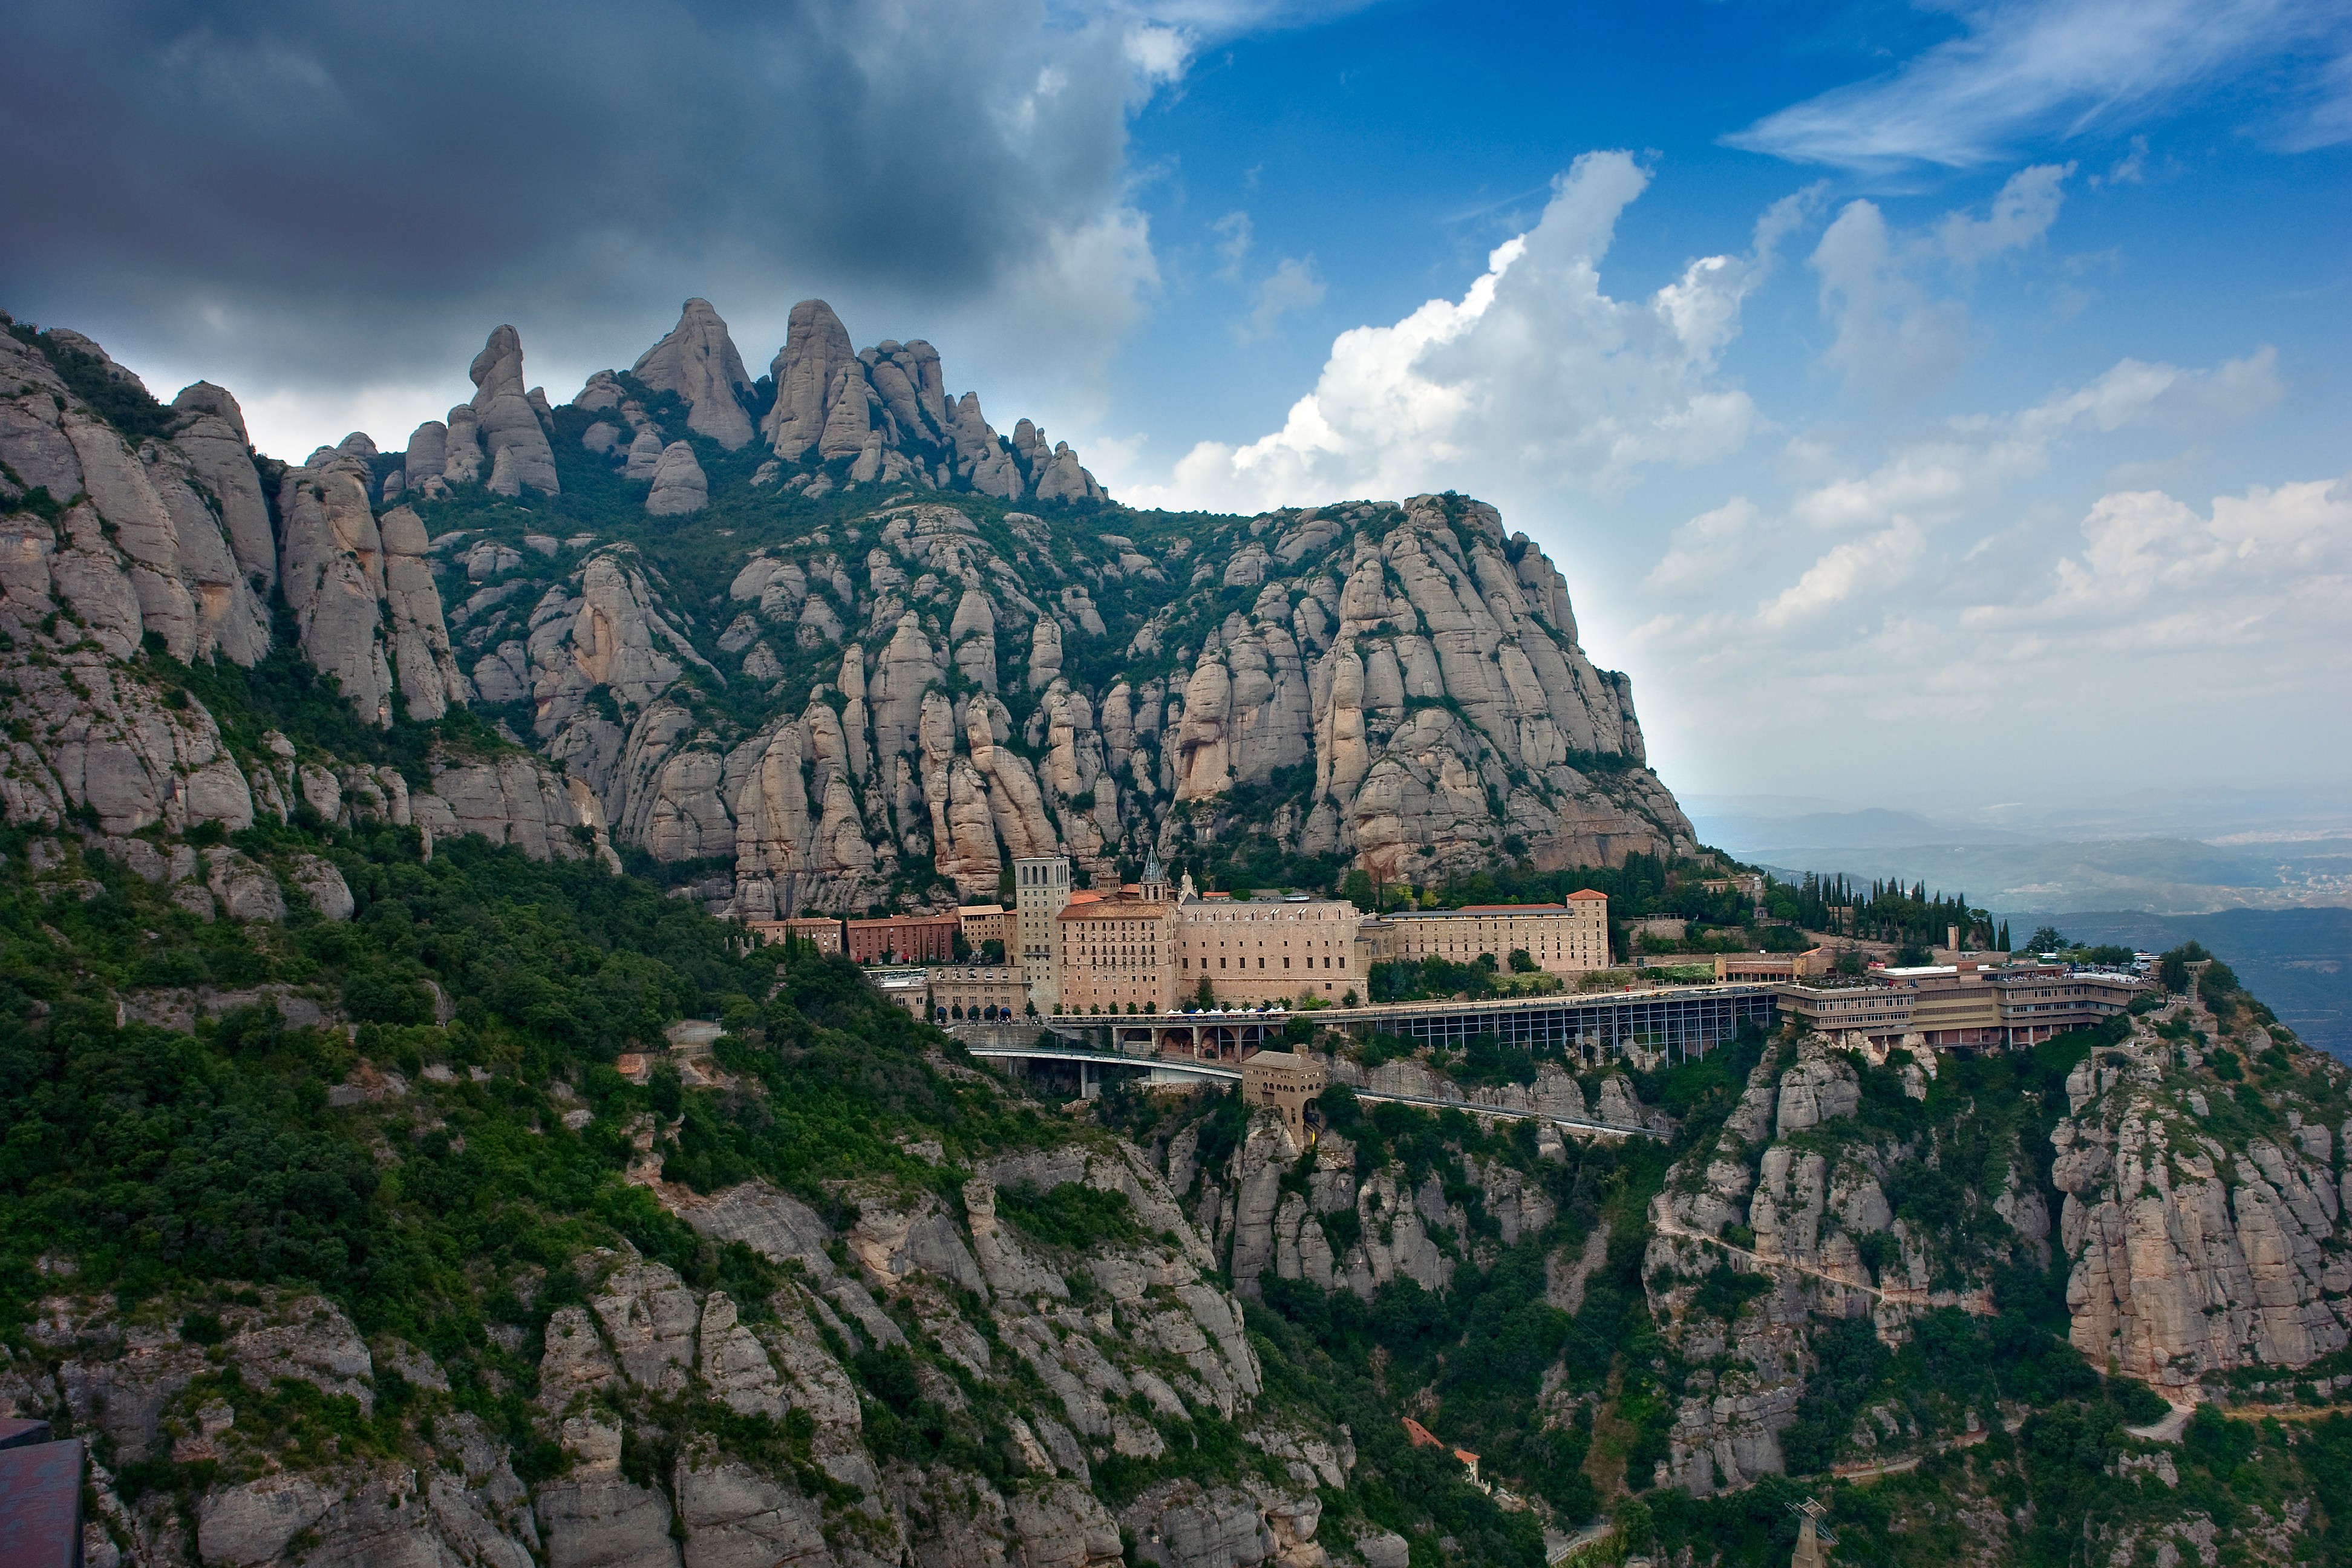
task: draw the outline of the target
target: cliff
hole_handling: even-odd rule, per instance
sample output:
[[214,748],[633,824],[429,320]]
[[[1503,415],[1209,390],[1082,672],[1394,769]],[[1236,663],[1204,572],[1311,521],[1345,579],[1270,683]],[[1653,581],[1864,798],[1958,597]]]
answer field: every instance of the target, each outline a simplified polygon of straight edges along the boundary
[[1811,1477],[1865,1555],[1930,1540],[1952,1561],[2302,1561],[2352,1549],[2352,1423],[2325,1407],[2352,1384],[2352,1089],[2214,966],[2188,1000],[2015,1055],[1878,1050],[1784,1031],[1678,1063],[1640,1049],[1607,1067],[1479,1037],[1451,1052],[1303,1033],[1332,1074],[1309,1146],[1232,1097],[1111,1092],[1065,1115],[1050,1081],[1008,1085],[880,1001],[845,967],[747,944],[726,915],[933,903],[995,889],[1010,858],[1058,851],[1108,879],[1152,852],[1214,877],[1328,885],[1350,868],[1424,883],[1504,862],[1596,867],[1696,847],[1645,754],[1627,682],[1586,657],[1560,574],[1488,506],[1450,494],[1223,517],[1127,511],[1026,420],[1001,437],[920,342],[864,350],[814,300],[756,382],[709,304],[690,300],[675,331],[560,406],[527,384],[519,334],[501,327],[469,367],[474,395],[390,452],[360,432],[291,466],[254,454],[230,394],[200,382],[163,405],[89,339],[9,323],[0,343],[0,1414],[41,1414],[93,1440],[96,1568],[426,1562],[552,1568],[725,1568],[739,1562],[1227,1565],[1543,1562],[1603,1516],[1603,1550],[1748,1563],[1786,1553],[1790,1476]]
[[[1629,682],[1586,658],[1559,571],[1490,507],[1450,495],[1286,510],[1243,520],[1125,512],[1025,419],[1001,437],[969,394],[950,399],[937,352],[919,341],[858,351],[821,300],[795,308],[787,342],[757,384],[709,304],[698,300],[628,373],[599,372],[563,406],[526,390],[520,335],[501,326],[469,368],[476,395],[389,453],[361,432],[286,468],[250,453],[233,397],[200,383],[167,411],[117,385],[112,426],[55,368],[111,363],[19,327],[8,338],[12,413],[0,436],[17,544],[7,601],[32,642],[112,689],[99,731],[71,754],[36,742],[11,815],[51,823],[95,803],[108,827],[250,820],[259,754],[211,736],[202,700],[163,719],[150,712],[136,657],[151,634],[181,664],[299,655],[379,729],[473,708],[563,772],[494,836],[537,843],[576,825],[680,871],[710,909],[744,917],[989,894],[1015,856],[1065,852],[1106,879],[1150,852],[1227,874],[1328,882],[1349,866],[1414,882],[1520,859],[1545,869],[1691,851],[1693,830],[1644,761]],[[47,729],[80,700],[31,695]],[[411,795],[440,795],[436,772],[409,768]],[[52,591],[73,619],[61,640],[47,619]]]

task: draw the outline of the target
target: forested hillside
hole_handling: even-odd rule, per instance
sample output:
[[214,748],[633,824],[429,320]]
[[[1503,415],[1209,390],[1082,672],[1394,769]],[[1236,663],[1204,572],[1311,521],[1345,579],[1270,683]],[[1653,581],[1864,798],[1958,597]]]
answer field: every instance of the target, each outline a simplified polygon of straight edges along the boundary
[[1848,1563],[2315,1563],[2352,1558],[2352,1183],[2347,1072],[2306,1049],[2224,967],[2181,950],[2131,1016],[2014,1055],[1888,1049],[1782,1030],[1650,1072],[1472,1039],[1459,1052],[1292,1029],[1331,1074],[1309,1144],[1234,1098],[1006,1079],[887,1004],[844,962],[751,942],[733,915],[939,903],[996,888],[1010,855],[1052,849],[1106,879],[1150,851],[1231,885],[1302,881],[1368,898],[1550,898],[1600,885],[1626,915],[1685,920],[1689,947],[1788,945],[1832,915],[1895,948],[1991,933],[1965,902],[1893,886],[1739,885],[1645,766],[1627,684],[1584,657],[1559,574],[1488,507],[1453,494],[1212,519],[1123,513],[1025,422],[1001,438],[917,342],[852,353],[829,312],[802,311],[766,384],[751,384],[707,305],[641,361],[551,406],[503,328],[472,366],[477,395],[389,455],[361,433],[292,467],[252,453],[233,396],[201,382],[163,405],[87,338],[5,323],[0,385],[0,1409],[89,1439],[93,1568],[767,1568],[771,1563],[1227,1567],[1784,1560],[1800,1494],[1823,1498]]

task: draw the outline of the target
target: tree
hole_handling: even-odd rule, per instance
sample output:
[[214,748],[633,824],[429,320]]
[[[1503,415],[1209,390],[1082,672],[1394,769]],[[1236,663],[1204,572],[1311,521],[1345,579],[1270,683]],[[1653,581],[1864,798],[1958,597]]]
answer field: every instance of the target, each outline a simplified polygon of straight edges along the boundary
[[2026,950],[2036,953],[2067,951],[2072,945],[2068,939],[2053,928],[2045,925],[2038,928],[2028,940]]
[[1477,955],[1475,962],[1476,967],[1488,974],[1496,973],[1499,967],[1496,955],[1490,952],[1483,952]]
[[1200,979],[1195,993],[1194,1001],[1197,1007],[1202,1010],[1209,1010],[1214,1006],[1214,997],[1212,984],[1207,975],[1203,974]]
[[1996,951],[2006,952],[2014,951],[2011,946],[2010,931],[2008,923],[2005,920],[2000,922],[1995,944]]
[[1513,949],[1508,956],[1509,969],[1516,973],[1530,973],[1538,972],[1539,966],[1527,949]]

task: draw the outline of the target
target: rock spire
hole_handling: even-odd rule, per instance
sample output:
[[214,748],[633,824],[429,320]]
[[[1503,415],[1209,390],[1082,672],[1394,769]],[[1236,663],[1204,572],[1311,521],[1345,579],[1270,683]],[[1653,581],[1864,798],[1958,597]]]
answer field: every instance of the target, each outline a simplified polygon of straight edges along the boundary
[[751,383],[725,323],[708,301],[697,297],[685,301],[678,325],[637,360],[632,374],[649,389],[673,392],[689,406],[688,429],[714,440],[731,452],[751,443],[755,433],[744,403],[751,392]]

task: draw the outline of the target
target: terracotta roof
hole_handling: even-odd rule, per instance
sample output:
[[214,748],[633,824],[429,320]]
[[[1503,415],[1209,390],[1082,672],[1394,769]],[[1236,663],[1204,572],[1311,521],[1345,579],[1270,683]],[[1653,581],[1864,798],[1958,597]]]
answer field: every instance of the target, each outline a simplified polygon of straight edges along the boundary
[[1412,1418],[1402,1418],[1402,1424],[1413,1447],[1433,1447],[1443,1448],[1444,1445],[1419,1423]]
[[1608,895],[1594,889],[1580,889],[1568,895],[1570,901],[1584,901],[1598,900],[1606,901]]

